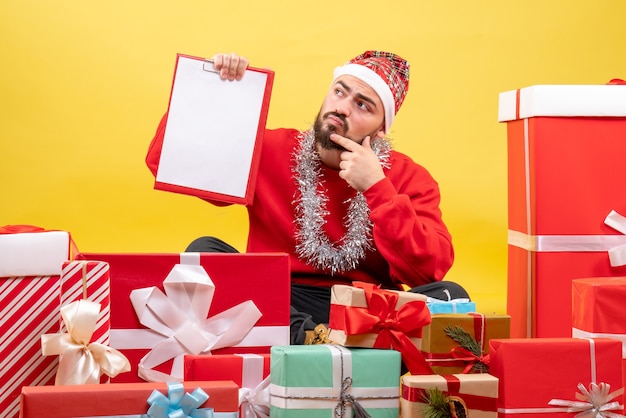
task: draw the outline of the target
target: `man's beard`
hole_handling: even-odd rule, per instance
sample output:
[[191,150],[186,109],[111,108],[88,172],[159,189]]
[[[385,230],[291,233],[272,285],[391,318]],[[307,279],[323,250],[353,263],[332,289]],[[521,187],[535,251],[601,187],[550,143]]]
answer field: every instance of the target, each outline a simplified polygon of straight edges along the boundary
[[[323,115],[323,119],[319,113],[318,114],[313,125],[315,137],[315,142],[320,145],[323,149],[330,150],[340,150],[345,151],[345,148],[337,144],[330,139],[330,135],[334,133],[344,135],[348,130],[348,124],[344,116],[335,112],[329,112]],[[337,117],[343,122],[343,132],[338,132],[336,126],[329,124],[325,124],[324,121],[330,115]]]

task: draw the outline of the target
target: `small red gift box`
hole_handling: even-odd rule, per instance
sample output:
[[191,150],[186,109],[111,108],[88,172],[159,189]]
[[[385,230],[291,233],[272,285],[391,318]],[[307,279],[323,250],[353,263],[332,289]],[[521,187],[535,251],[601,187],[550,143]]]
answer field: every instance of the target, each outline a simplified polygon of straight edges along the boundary
[[[81,417],[138,415],[147,413],[149,407],[148,400],[156,389],[167,397],[169,385],[165,383],[145,383],[124,383],[100,385],[96,384],[60,386],[32,387],[26,387],[22,388],[20,418],[74,418]],[[198,408],[214,408],[214,411],[233,418],[237,418],[238,390],[237,385],[231,381],[199,381],[197,382],[184,382],[184,392],[192,394],[196,388],[200,388],[210,397]]]
[[576,279],[572,281],[572,303],[573,307],[572,318],[572,336],[587,338],[609,338],[616,339],[622,342],[622,359],[624,379],[626,383],[626,323],[624,319],[624,310],[623,306],[626,299],[626,277],[595,277],[597,278]]
[[253,388],[263,381],[270,373],[270,354],[256,354],[248,353],[246,354],[227,354],[205,355],[185,355],[184,362],[184,381],[209,380],[231,380],[238,384],[239,387]]
[[21,387],[27,385],[49,385],[54,383],[58,360],[56,356],[48,357],[42,355],[40,338],[43,334],[59,332],[60,314],[60,275],[63,262],[70,258],[70,233],[62,231],[49,231],[36,227],[20,225],[0,227],[0,319],[0,335],[4,336],[0,350],[0,417],[17,417],[19,410],[19,396]]
[[265,410],[269,415],[269,406],[259,402],[263,398],[262,391],[267,391],[267,400],[269,400],[269,380],[265,380],[270,375],[270,354],[256,354],[249,353],[245,354],[188,355],[184,359],[184,381],[207,380],[233,380],[240,388],[240,417],[256,417],[255,410]]
[[622,158],[626,151],[626,89],[619,85],[539,85],[501,93],[499,107],[499,122],[507,122],[508,152],[508,213],[509,225],[507,313],[511,315],[511,337],[567,337],[571,335],[571,299],[561,295],[569,295],[573,278],[626,275],[626,267],[611,263],[607,251],[626,242],[625,228],[615,229],[615,224],[603,222],[613,210],[626,215],[626,195],[616,192],[614,185],[626,184],[626,167]]
[[[221,344],[208,349],[212,354],[246,353],[268,353],[272,345],[289,343],[290,272],[288,255],[280,253],[251,254],[195,253],[169,254],[91,254],[77,254],[77,259],[106,261],[110,266],[111,288],[111,321],[110,346],[122,352],[130,360],[132,371],[113,378],[112,382],[140,382],[142,378],[148,380],[166,380],[171,370],[172,377],[183,378],[183,359],[185,354],[201,354],[207,352],[207,341]],[[250,320],[250,311],[254,311],[256,322]],[[238,326],[241,321],[246,321],[246,327]],[[153,315],[155,309],[166,309]],[[208,326],[206,319],[215,320]],[[232,333],[241,338],[231,338]],[[247,314],[241,314],[242,308]]]
[[[560,338],[514,338],[490,340],[490,373],[499,379],[499,388],[498,403],[499,416],[518,416],[520,413],[556,417],[571,417],[566,405],[572,406],[572,402],[587,402],[589,411],[593,406],[584,392],[588,390],[596,392],[591,383],[610,385],[610,394],[622,388],[621,344],[618,340],[604,339]],[[602,404],[609,406],[613,402],[620,404],[618,410],[608,409],[612,412],[621,413],[622,393],[617,396],[603,398]]]

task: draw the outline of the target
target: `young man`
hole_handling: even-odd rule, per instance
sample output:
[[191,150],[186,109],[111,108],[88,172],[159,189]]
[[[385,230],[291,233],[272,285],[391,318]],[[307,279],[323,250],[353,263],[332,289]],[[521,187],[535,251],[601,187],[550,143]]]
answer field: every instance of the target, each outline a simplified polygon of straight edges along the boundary
[[[250,225],[247,252],[285,252],[290,255],[292,272],[292,344],[300,344],[313,337],[316,324],[328,323],[330,288],[333,284],[351,284],[353,280],[374,283],[384,288],[402,289],[405,284],[413,291],[441,299],[469,297],[464,289],[455,283],[441,281],[453,263],[453,249],[450,235],[442,219],[438,186],[427,170],[405,155],[393,150],[385,137],[407,93],[409,84],[409,63],[395,54],[381,51],[367,51],[335,69],[332,83],[312,127],[308,130],[278,129],[265,131],[254,200],[248,208]],[[219,54],[213,57],[215,66],[224,80],[240,80],[250,62],[237,54]],[[186,251],[237,251],[215,237],[202,237],[192,243]],[[156,172],[165,125],[164,116],[152,142],[146,161],[152,172]]]

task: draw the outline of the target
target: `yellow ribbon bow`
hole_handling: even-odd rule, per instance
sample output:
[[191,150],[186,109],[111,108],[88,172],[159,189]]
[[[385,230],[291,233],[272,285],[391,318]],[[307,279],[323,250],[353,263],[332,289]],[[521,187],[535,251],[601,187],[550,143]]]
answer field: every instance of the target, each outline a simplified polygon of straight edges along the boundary
[[88,384],[100,383],[100,377],[104,374],[112,378],[123,372],[130,371],[130,364],[127,358],[120,352],[103,344],[89,342],[96,327],[100,310],[100,304],[83,299],[61,307],[61,314],[68,333],[45,334],[41,336],[42,350],[42,355],[61,355],[55,381],[55,385]]

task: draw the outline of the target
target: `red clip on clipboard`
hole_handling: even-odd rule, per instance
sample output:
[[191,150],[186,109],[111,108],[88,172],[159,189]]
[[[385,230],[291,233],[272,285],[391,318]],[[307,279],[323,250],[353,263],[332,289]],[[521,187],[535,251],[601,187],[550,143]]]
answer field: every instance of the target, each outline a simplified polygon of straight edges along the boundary
[[262,141],[267,117],[274,74],[272,70],[248,68],[241,81],[227,81],[220,78],[211,61],[178,53],[176,63],[162,148],[155,181],[155,189],[195,196],[211,200],[248,205],[252,204]]

